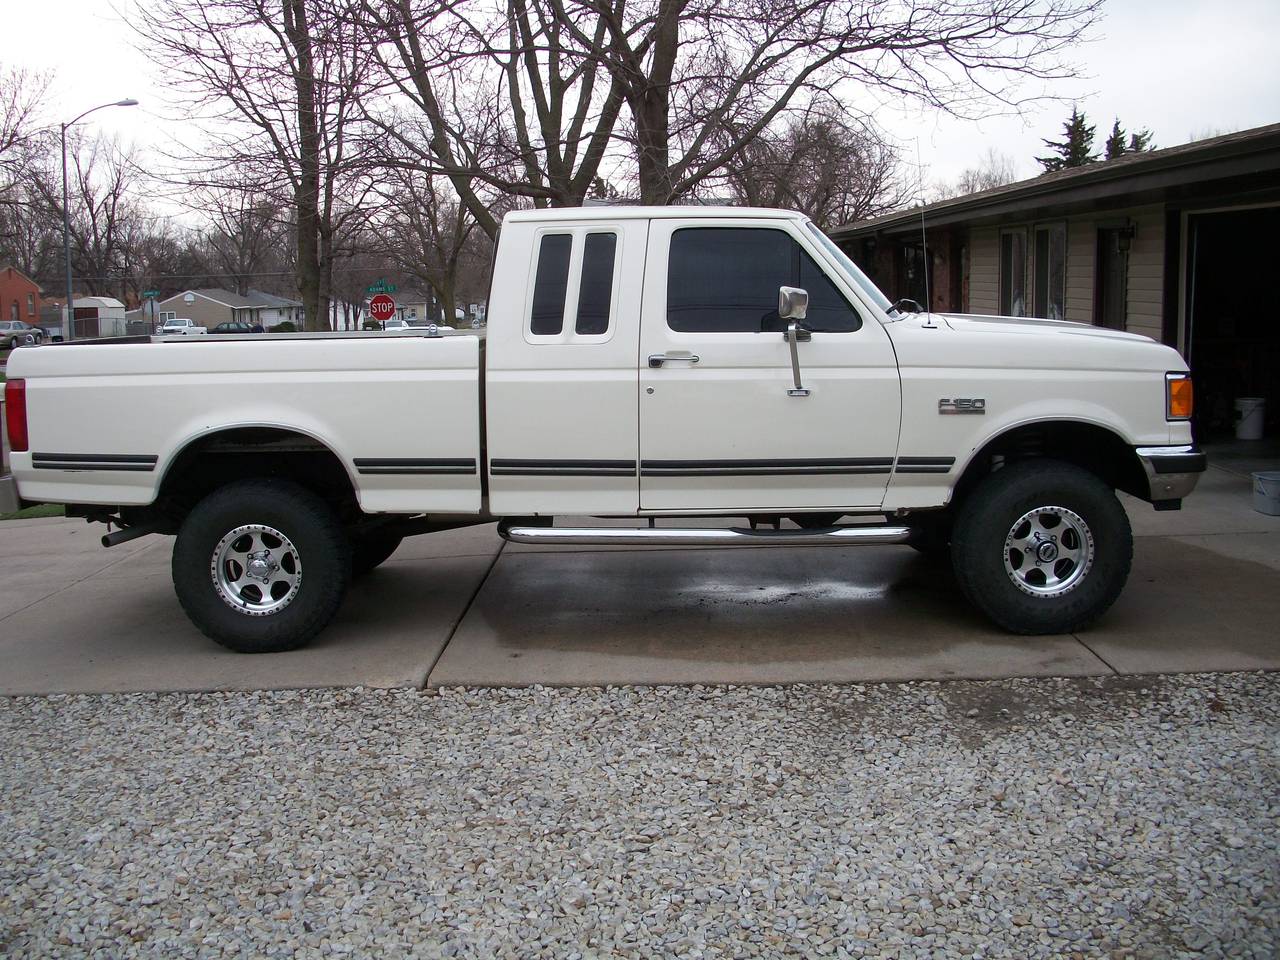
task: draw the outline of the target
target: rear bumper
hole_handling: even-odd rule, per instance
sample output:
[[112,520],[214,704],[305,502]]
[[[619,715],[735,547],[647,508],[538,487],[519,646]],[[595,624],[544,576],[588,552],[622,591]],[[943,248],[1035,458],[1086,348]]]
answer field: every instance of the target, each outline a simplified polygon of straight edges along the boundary
[[21,503],[18,493],[16,481],[11,475],[4,475],[0,480],[0,513],[12,513],[21,509]]
[[1149,499],[1153,502],[1179,500],[1193,491],[1201,475],[1207,469],[1207,456],[1196,446],[1183,444],[1174,446],[1138,447],[1135,451],[1147,475],[1150,493]]

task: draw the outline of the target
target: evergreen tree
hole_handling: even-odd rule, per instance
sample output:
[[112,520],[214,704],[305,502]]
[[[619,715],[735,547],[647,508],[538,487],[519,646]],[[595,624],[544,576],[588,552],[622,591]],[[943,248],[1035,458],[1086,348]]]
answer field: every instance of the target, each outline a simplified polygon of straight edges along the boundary
[[1118,117],[1114,121],[1112,130],[1106,141],[1104,158],[1110,161],[1126,153],[1126,134],[1119,122]]
[[1153,141],[1153,133],[1148,129],[1145,128],[1140,131],[1130,135],[1129,142],[1125,152],[1149,152],[1157,148]]
[[1071,117],[1064,125],[1065,137],[1063,141],[1043,141],[1056,155],[1036,158],[1046,172],[1052,172],[1067,168],[1083,166],[1095,162],[1098,158],[1092,151],[1095,132],[1095,127],[1087,124],[1085,114],[1073,106]]
[[1148,152],[1156,148],[1152,142],[1153,136],[1152,132],[1145,128],[1135,133],[1127,134],[1116,117],[1111,132],[1107,139],[1105,146],[1105,160],[1111,160],[1129,153]]

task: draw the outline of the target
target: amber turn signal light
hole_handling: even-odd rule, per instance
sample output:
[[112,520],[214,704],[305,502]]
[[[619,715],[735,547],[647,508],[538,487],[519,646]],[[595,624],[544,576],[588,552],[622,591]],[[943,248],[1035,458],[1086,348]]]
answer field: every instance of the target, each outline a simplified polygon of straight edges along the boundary
[[1171,374],[1166,375],[1167,393],[1167,420],[1187,420],[1191,418],[1193,409],[1193,386],[1191,378],[1184,374]]

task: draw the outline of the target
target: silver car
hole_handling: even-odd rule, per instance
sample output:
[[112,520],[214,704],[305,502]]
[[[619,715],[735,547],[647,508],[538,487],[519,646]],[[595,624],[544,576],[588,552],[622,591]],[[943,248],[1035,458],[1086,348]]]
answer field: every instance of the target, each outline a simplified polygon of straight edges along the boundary
[[21,321],[0,321],[0,349],[15,349],[20,346],[29,345],[38,345],[44,338],[44,331]]

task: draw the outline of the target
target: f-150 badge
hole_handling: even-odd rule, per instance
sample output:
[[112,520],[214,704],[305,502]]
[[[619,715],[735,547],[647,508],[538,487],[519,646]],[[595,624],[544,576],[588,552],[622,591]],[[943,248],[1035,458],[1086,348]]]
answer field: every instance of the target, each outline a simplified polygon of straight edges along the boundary
[[944,398],[939,400],[938,409],[939,414],[946,415],[959,415],[963,414],[974,415],[985,415],[985,398]]

